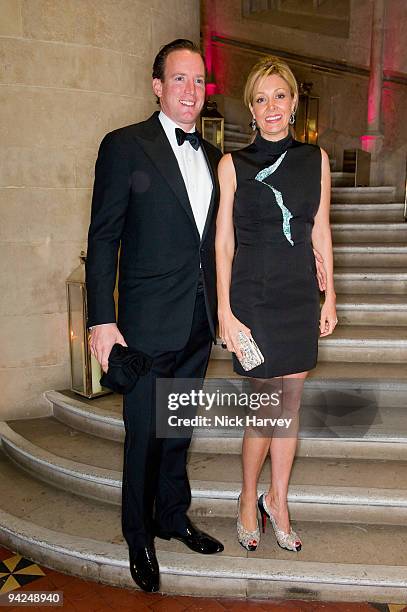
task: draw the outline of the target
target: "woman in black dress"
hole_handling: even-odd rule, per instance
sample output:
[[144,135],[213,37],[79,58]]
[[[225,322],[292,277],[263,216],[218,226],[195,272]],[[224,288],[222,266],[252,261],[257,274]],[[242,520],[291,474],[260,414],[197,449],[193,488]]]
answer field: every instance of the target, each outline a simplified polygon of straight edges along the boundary
[[[243,484],[238,506],[237,526],[239,542],[248,550],[255,550],[261,538],[257,518],[257,505],[260,509],[264,530],[267,517],[271,522],[279,545],[289,550],[299,551],[302,543],[298,535],[291,529],[287,503],[288,485],[297,442],[298,414],[303,384],[309,370],[315,367],[317,359],[318,337],[331,334],[336,326],[336,299],[333,280],[333,256],[329,218],[330,196],[330,168],[327,153],[317,146],[298,142],[291,136],[289,125],[293,123],[298,100],[298,90],[295,78],[288,66],[276,57],[266,57],[253,67],[246,84],[245,101],[253,116],[253,126],[256,131],[254,142],[243,149],[224,156],[219,165],[221,196],[217,221],[216,252],[220,335],[228,350],[233,352],[234,369],[239,375],[251,377],[253,388],[263,392],[275,388],[276,380],[283,388],[280,416],[289,416],[292,420],[289,433],[276,431],[259,436],[246,429],[243,444]],[[240,366],[239,330],[254,338],[264,357],[264,363],[247,372]],[[271,484],[268,492],[257,498],[257,481],[268,451],[271,456]],[[320,312],[320,298],[313,247],[322,255],[326,273],[325,299]]]

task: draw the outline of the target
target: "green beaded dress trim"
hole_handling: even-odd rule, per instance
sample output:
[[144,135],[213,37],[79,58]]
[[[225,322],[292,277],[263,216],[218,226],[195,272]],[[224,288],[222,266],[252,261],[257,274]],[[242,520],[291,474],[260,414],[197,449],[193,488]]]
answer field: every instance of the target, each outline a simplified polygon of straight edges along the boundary
[[287,152],[286,150],[277,160],[274,164],[262,170],[256,175],[255,179],[265,185],[272,190],[275,196],[276,201],[282,212],[283,217],[283,221],[282,226],[284,235],[290,244],[294,247],[294,243],[291,237],[290,221],[293,216],[289,209],[285,206],[283,202],[283,198],[281,192],[276,189],[272,186],[264,182],[267,177],[274,173],[276,169],[280,166]]

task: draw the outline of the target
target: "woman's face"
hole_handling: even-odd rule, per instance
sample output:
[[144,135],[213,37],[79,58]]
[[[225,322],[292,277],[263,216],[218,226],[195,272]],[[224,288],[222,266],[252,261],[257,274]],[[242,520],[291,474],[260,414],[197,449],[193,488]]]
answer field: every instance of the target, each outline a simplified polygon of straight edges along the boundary
[[262,79],[258,79],[254,89],[253,102],[250,108],[262,136],[267,139],[276,141],[281,139],[288,135],[288,126],[291,113],[294,111],[296,100],[291,94],[288,84],[280,75],[272,74]]

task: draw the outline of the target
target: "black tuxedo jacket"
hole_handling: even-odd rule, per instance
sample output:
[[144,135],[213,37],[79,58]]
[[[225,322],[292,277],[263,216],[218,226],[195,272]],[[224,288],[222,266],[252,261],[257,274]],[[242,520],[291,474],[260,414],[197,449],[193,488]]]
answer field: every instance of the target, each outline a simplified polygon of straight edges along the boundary
[[200,267],[202,265],[207,313],[212,335],[215,340],[216,304],[216,278],[214,241],[219,192],[217,177],[217,165],[221,157],[220,150],[203,140],[203,149],[212,178],[214,187],[202,240],[197,229],[183,179],[176,159],[156,112],[146,121],[116,130],[106,135],[101,144],[96,164],[86,266],[88,326],[116,321],[114,294],[118,256],[119,260],[119,274],[118,327],[129,345],[149,353],[178,350],[186,344],[191,327]]

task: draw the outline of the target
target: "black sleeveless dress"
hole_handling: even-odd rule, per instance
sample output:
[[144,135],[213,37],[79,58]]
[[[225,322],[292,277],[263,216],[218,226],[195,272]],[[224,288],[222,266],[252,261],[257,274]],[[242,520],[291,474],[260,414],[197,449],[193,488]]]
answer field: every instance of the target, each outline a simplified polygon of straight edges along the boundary
[[311,232],[320,201],[321,163],[320,147],[295,141],[290,135],[276,142],[265,140],[258,133],[253,143],[241,150],[232,153],[237,182],[233,215],[237,248],[233,263],[230,295],[232,313],[243,323],[247,325],[264,356],[266,362],[246,373],[233,353],[234,371],[240,375],[267,378],[310,370],[316,366],[318,347],[320,307],[320,297],[311,240]]

